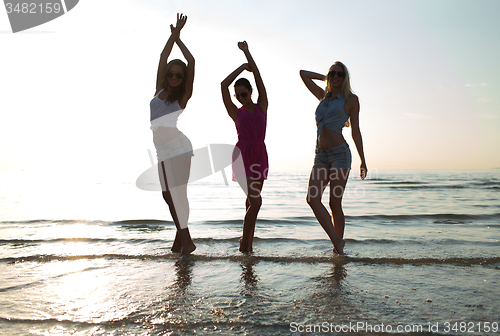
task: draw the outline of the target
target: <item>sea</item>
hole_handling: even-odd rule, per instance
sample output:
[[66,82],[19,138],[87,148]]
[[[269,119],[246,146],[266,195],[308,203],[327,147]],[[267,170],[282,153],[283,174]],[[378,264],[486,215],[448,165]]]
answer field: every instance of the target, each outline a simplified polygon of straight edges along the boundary
[[[500,335],[500,170],[371,170],[366,180],[360,180],[358,171],[352,170],[344,195],[343,206],[346,218],[345,239],[345,257],[339,257],[306,202],[308,170],[271,171],[262,191],[263,203],[256,225],[253,252],[245,254],[238,251],[245,208],[245,195],[236,183],[225,178],[221,172],[189,183],[190,218],[189,228],[197,249],[187,257],[170,251],[176,230],[160,192],[140,190],[136,185],[135,176],[128,179],[58,177],[50,180],[37,172],[0,170],[0,335],[354,335],[418,334],[425,335]],[[326,191],[322,202],[328,207],[328,195]]]

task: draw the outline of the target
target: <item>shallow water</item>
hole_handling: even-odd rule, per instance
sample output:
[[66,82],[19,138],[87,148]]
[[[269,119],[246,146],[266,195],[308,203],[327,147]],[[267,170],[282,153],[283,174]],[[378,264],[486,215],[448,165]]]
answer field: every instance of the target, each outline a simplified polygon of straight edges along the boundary
[[[500,171],[382,171],[366,180],[350,179],[344,202],[346,217],[346,257],[340,258],[332,254],[332,246],[305,202],[307,172],[284,172],[270,176],[264,187],[264,203],[257,225],[253,254],[237,252],[245,197],[235,184],[226,187],[218,176],[195,182],[189,188],[191,211],[190,230],[198,249],[187,258],[170,252],[175,229],[159,194],[134,189],[133,183],[102,183],[81,186],[95,196],[88,200],[85,213],[55,191],[53,200],[65,205],[65,209],[53,209],[35,194],[22,194],[18,181],[30,181],[19,173],[0,174],[4,186],[0,230],[0,328],[6,335],[46,334],[107,335],[128,334],[247,334],[252,335],[332,332],[376,334],[383,332],[436,331],[440,334],[498,334],[500,311],[499,277],[500,273]],[[97,206],[118,189],[121,199],[102,208]]]

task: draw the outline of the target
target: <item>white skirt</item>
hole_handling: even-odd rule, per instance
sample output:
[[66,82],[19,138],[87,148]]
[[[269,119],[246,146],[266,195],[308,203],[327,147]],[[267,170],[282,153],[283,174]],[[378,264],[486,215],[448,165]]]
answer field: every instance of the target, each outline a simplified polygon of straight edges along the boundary
[[169,159],[178,157],[183,156],[193,156],[193,150],[192,145],[189,139],[181,132],[177,137],[165,144],[159,146],[155,145],[157,153],[158,162],[164,161]]

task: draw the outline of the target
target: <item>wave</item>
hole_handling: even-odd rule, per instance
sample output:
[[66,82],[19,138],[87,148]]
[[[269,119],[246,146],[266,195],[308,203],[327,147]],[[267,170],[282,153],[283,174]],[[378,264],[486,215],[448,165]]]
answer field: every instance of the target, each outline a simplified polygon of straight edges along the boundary
[[463,223],[462,221],[496,220],[500,220],[500,213],[493,214],[426,214],[404,215],[372,215],[350,216],[345,216],[345,218],[353,221],[358,220],[368,220],[391,221],[404,221],[427,220],[431,220],[435,223],[440,224],[459,224]]
[[500,267],[500,257],[482,258],[479,257],[473,258],[383,258],[353,257],[347,256],[343,257],[333,256],[317,257],[319,256],[270,256],[248,255],[197,255],[181,256],[175,253],[169,253],[167,254],[142,254],[138,255],[118,254],[84,255],[63,256],[59,255],[37,255],[22,257],[11,257],[0,259],[0,262],[16,263],[29,262],[40,262],[65,261],[88,260],[102,259],[111,260],[138,260],[142,261],[147,260],[176,260],[183,258],[193,261],[210,261],[227,260],[235,262],[255,262],[262,261],[282,263],[324,263],[347,264],[351,263],[374,264],[386,264],[409,265],[443,265],[466,266],[480,265],[481,266],[495,266]]
[[[43,239],[19,239],[0,239],[0,245],[12,245],[17,246],[22,245],[62,243],[86,243],[91,244],[108,243],[131,244],[135,245],[144,244],[158,244],[171,243],[173,239],[145,238],[65,238]],[[500,246],[500,241],[470,241],[462,239],[433,239],[429,240],[399,239],[390,239],[384,238],[378,239],[374,238],[364,239],[360,239],[346,238],[346,242],[350,244],[389,244],[398,245],[425,244],[434,243],[443,245],[470,244],[470,245],[479,244],[483,246]],[[327,238],[321,239],[301,239],[286,237],[270,238],[254,237],[254,242],[262,242],[265,244],[276,244],[283,243],[292,245],[295,244],[315,244],[322,243],[329,240]],[[194,244],[203,244],[210,245],[226,243],[239,243],[240,236],[226,238],[193,238]]]
[[396,184],[399,185],[424,185],[428,184],[427,182],[409,181],[401,181],[387,180],[377,179],[375,180],[366,180],[373,184],[377,184],[392,185]]
[[[269,224],[286,225],[293,224],[291,225],[303,224],[307,223],[308,225],[312,221],[317,222],[315,216],[298,216],[296,217],[283,217],[279,219],[274,219],[258,218],[256,223],[265,224]],[[237,225],[242,226],[242,219],[234,219],[232,220],[209,220],[201,222],[204,224],[211,224],[222,225],[226,224],[233,225]]]
[[120,242],[140,244],[143,243],[162,243],[166,240],[157,239],[137,238],[122,239],[118,238],[54,238],[52,239],[0,239],[0,245],[4,244],[21,245],[27,245],[47,243],[111,243]]
[[32,219],[30,220],[8,220],[0,221],[1,226],[10,225],[41,225],[48,224],[46,225],[63,224],[98,224],[96,225],[103,224],[109,224],[113,222],[101,220],[91,220],[69,219],[62,219],[58,220],[52,219]]
[[389,188],[396,189],[444,189],[462,189],[469,188],[469,187],[461,185],[433,185],[415,186],[411,186],[406,185],[402,186],[392,186]]
[[[345,216],[346,224],[350,225],[359,226],[372,225],[370,226],[385,225],[396,225],[401,226],[418,224],[423,225],[443,224],[448,225],[472,225],[476,227],[484,226],[491,227],[500,227],[500,213],[495,213],[493,214],[423,214],[401,215],[375,215]],[[311,223],[317,223],[313,217]]]
[[500,182],[492,181],[484,181],[482,182],[475,182],[471,183],[472,185],[481,186],[487,186],[500,187]]
[[370,184],[374,184],[382,186],[386,186],[390,188],[397,189],[464,189],[468,188],[483,189],[493,189],[497,190],[500,189],[500,182],[494,181],[464,181],[464,183],[454,184],[441,184],[438,182],[408,181],[374,180],[367,180]]
[[[164,335],[179,334],[183,335],[192,333],[201,330],[205,331],[201,334],[222,334],[223,331],[227,331],[227,334],[242,334],[233,331],[235,326],[247,329],[253,329],[257,328],[260,332],[257,334],[283,334],[290,331],[288,325],[270,324],[266,321],[250,322],[229,319],[205,320],[198,320],[190,322],[184,319],[181,321],[151,321],[152,316],[150,312],[145,312],[137,311],[123,317],[110,320],[100,319],[94,319],[91,321],[83,321],[54,318],[37,318],[33,319],[11,318],[0,317],[0,324],[4,323],[6,325],[10,324],[14,327],[21,325],[30,325],[39,328],[46,328],[55,327],[55,331],[61,327],[70,330],[72,334],[95,334],[95,329],[97,326],[100,332],[109,328],[115,329],[110,333],[114,335],[117,330],[120,334],[153,334]],[[213,330],[213,333],[208,332],[205,330]]]
[[133,220],[127,220],[115,221],[108,224],[111,225],[125,225],[144,224],[165,225],[169,225],[174,224],[173,221],[158,220],[152,219],[135,219]]
[[[486,214],[471,214],[436,213],[432,214],[406,214],[385,215],[379,214],[352,216],[347,214],[345,218],[350,221],[356,221],[360,220],[371,221],[401,221],[430,220],[436,223],[451,221],[477,221],[481,220],[496,221],[500,220],[500,213]],[[111,226],[119,226],[127,228],[147,228],[163,226],[174,227],[173,221],[158,220],[150,219],[140,219],[116,221],[90,220],[53,220],[41,219],[39,220],[15,221],[0,221],[0,225],[4,226],[9,224],[19,226],[29,225],[58,224],[81,224]],[[277,219],[258,218],[257,223],[263,224],[286,225],[290,224],[294,225],[301,224],[317,224],[317,219],[313,216],[298,216],[296,217],[284,217]],[[229,219],[227,220],[209,220],[194,222],[190,223],[194,225],[242,225],[242,219]]]
[[76,327],[83,327],[85,331],[85,329],[97,326],[101,326],[110,327],[116,328],[123,327],[125,323],[130,323],[134,324],[135,321],[131,318],[126,317],[119,319],[107,321],[76,321],[64,319],[52,318],[40,318],[32,319],[14,318],[10,318],[0,317],[0,323],[21,324],[27,324],[34,325],[38,327],[42,327],[57,326],[66,327],[69,329],[73,329]]

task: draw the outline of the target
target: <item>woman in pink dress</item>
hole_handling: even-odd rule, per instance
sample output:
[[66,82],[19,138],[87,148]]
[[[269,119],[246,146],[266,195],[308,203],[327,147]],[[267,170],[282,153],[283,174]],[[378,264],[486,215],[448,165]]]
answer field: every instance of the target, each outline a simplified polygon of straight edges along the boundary
[[[222,98],[228,114],[235,123],[238,135],[238,141],[233,153],[233,179],[238,182],[247,195],[246,202],[246,212],[243,224],[243,231],[239,251],[244,252],[251,252],[257,216],[262,203],[261,192],[263,185],[268,173],[268,160],[266,148],[264,141],[266,129],[268,100],[266,90],[258,69],[249,51],[246,41],[238,43],[238,47],[244,52],[248,63],[243,64],[231,73],[221,84]],[[242,77],[234,83],[235,97],[242,106],[238,109],[230,97],[229,86],[244,69],[253,73],[258,93],[257,103],[252,103],[252,88],[249,81]]]

